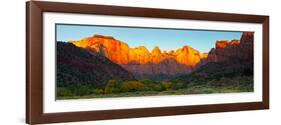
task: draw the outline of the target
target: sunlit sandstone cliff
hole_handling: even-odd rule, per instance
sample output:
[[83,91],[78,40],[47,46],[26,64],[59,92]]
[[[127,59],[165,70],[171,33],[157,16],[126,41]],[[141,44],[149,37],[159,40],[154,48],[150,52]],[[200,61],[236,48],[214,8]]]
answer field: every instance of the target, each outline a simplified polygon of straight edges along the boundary
[[103,56],[105,56],[112,61],[118,64],[127,64],[129,61],[129,53],[130,49],[128,45],[125,43],[115,39],[113,37],[109,36],[94,35],[94,36],[82,39],[83,40],[71,42],[75,45],[79,47],[88,49]]
[[154,64],[158,64],[163,61],[167,59],[173,59],[177,61],[179,63],[188,66],[192,67],[196,66],[196,64],[200,62],[201,59],[207,58],[207,54],[205,53],[200,53],[199,51],[192,48],[188,46],[184,46],[176,51],[171,51],[169,52],[163,51],[163,53],[159,47],[155,47],[151,52],[148,51],[146,47],[142,46],[131,48],[124,42],[117,40],[110,36],[94,35],[91,37],[85,38],[79,41],[77,41],[71,42],[75,45],[79,47],[88,49],[92,51],[100,54],[105,56],[114,62],[118,64],[146,64],[150,63]]

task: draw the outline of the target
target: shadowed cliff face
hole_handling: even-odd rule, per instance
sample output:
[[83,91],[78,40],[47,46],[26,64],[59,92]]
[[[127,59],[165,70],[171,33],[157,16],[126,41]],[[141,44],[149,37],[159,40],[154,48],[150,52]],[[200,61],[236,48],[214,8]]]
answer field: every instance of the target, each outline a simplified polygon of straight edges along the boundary
[[249,61],[253,61],[253,40],[254,42],[253,32],[243,32],[242,36],[240,40],[222,41],[217,41],[216,44],[216,48],[211,49],[207,58],[207,62],[220,62],[230,60],[236,60]]
[[167,80],[173,77],[184,74],[190,74],[188,73],[192,72],[193,68],[179,63],[173,58],[167,58],[156,64],[151,63],[141,64],[136,63],[126,64],[121,65],[121,66],[129,71],[138,79],[150,79],[158,81]]

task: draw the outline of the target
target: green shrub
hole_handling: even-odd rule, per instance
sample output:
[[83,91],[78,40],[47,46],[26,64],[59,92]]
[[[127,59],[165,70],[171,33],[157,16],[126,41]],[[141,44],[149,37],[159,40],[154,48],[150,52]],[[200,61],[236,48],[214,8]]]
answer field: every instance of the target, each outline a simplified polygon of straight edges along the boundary
[[57,96],[62,97],[68,96],[72,96],[72,93],[68,88],[64,87],[57,87],[57,91],[56,89],[57,93]]
[[163,86],[165,90],[167,90],[171,89],[172,85],[172,83],[170,82],[162,82],[162,86]]
[[94,89],[93,93],[95,94],[99,94],[98,95],[104,94],[104,90],[102,89]]
[[145,89],[145,85],[142,83],[138,81],[126,81],[122,83],[121,87],[121,91],[124,92],[130,92],[139,91],[143,91]]
[[91,88],[87,85],[84,84],[80,84],[75,87],[77,88],[75,88],[73,93],[77,96],[82,96],[91,94],[92,92]]
[[160,84],[154,84],[153,89],[155,91],[160,91],[164,90],[164,87]]
[[152,84],[156,83],[155,82],[149,79],[143,79],[145,80],[141,80],[140,82],[146,85]]
[[104,91],[105,94],[114,93],[120,93],[121,89],[120,91],[120,85],[121,87],[120,83],[121,85],[120,81],[116,80],[109,80],[107,83],[107,84]]
[[173,83],[171,87],[174,91],[175,90],[181,89],[185,87],[183,83],[179,82],[175,83]]

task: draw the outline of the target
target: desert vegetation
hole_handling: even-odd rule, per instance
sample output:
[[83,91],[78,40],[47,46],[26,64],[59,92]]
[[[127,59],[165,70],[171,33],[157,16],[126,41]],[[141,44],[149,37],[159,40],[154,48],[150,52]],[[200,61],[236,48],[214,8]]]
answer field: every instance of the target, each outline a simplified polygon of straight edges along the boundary
[[94,87],[89,84],[79,84],[71,86],[57,86],[57,99],[70,99],[93,98],[116,97],[146,96],[167,95],[175,95],[198,94],[222,93],[246,92],[250,92],[253,91],[253,84],[250,84],[253,82],[252,77],[244,76],[238,76],[240,77],[230,78],[224,77],[220,79],[216,80],[216,79],[209,81],[200,80],[200,83],[190,82],[191,83],[186,83],[179,81],[175,80],[173,81],[157,82],[150,80],[128,81],[113,80],[109,80],[103,87]]

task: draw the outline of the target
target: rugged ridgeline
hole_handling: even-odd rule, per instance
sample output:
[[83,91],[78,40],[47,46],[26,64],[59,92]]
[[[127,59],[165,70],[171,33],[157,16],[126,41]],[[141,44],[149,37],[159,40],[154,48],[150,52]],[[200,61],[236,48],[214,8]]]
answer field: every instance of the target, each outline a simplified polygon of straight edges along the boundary
[[86,84],[95,85],[97,86],[106,82],[109,80],[113,79],[120,80],[134,80],[134,78],[132,74],[131,74],[120,66],[119,65],[112,62],[108,59],[94,52],[89,52],[89,51],[82,48],[77,47],[71,43],[57,42],[57,82],[59,86],[63,86],[65,84],[69,85],[82,84]]
[[150,53],[144,46],[134,47],[136,48],[131,48],[124,42],[117,40],[110,36],[94,35],[91,37],[85,38],[79,41],[72,41],[70,42],[79,47],[87,49],[102,56],[105,56],[113,62],[120,65],[124,68],[130,72],[134,74],[135,77],[140,78],[146,78],[159,79],[168,78],[183,74],[187,74],[193,71],[201,61],[206,59],[209,55],[206,53],[200,53],[199,51],[192,48],[188,46],[185,46],[175,51],[170,51],[168,52],[164,51],[162,52],[160,48],[156,46]]
[[240,40],[224,41],[217,41],[216,44],[216,48],[213,48],[209,53],[208,59],[207,57],[208,62],[219,62],[231,60],[249,61],[253,61],[253,33],[248,32],[244,32]]
[[[218,85],[219,84],[224,84],[228,81],[233,84],[244,84],[253,85],[253,48],[254,34],[250,32],[244,32],[240,40],[224,41],[216,41],[216,48],[213,48],[209,53],[207,58],[200,63],[201,67],[200,67],[190,74],[181,76],[173,80],[184,82],[187,83],[193,82],[198,83],[205,83]],[[233,81],[234,78],[234,83]]]
[[[253,68],[253,33],[249,32],[244,32],[240,40],[231,40],[217,41],[215,47],[216,48],[211,49],[209,53],[200,53],[199,51],[188,46],[184,46],[174,51],[168,51],[170,52],[162,51],[159,47],[155,47],[150,53],[144,46],[142,46],[131,48],[126,43],[116,39],[110,36],[94,35],[92,37],[88,37],[78,41],[71,41],[75,46],[83,48],[88,50],[91,52],[96,54],[101,57],[105,57],[117,64],[118,64],[131,73],[137,78],[140,79],[147,78],[157,80],[162,80],[171,79],[178,76],[191,73],[194,74],[201,72],[201,73],[209,75],[211,77],[215,74],[218,78],[223,76],[228,73],[229,74],[234,74],[237,70],[241,75],[241,72],[252,72]],[[182,77],[183,79],[186,77]],[[205,72],[209,73],[202,73]]]

